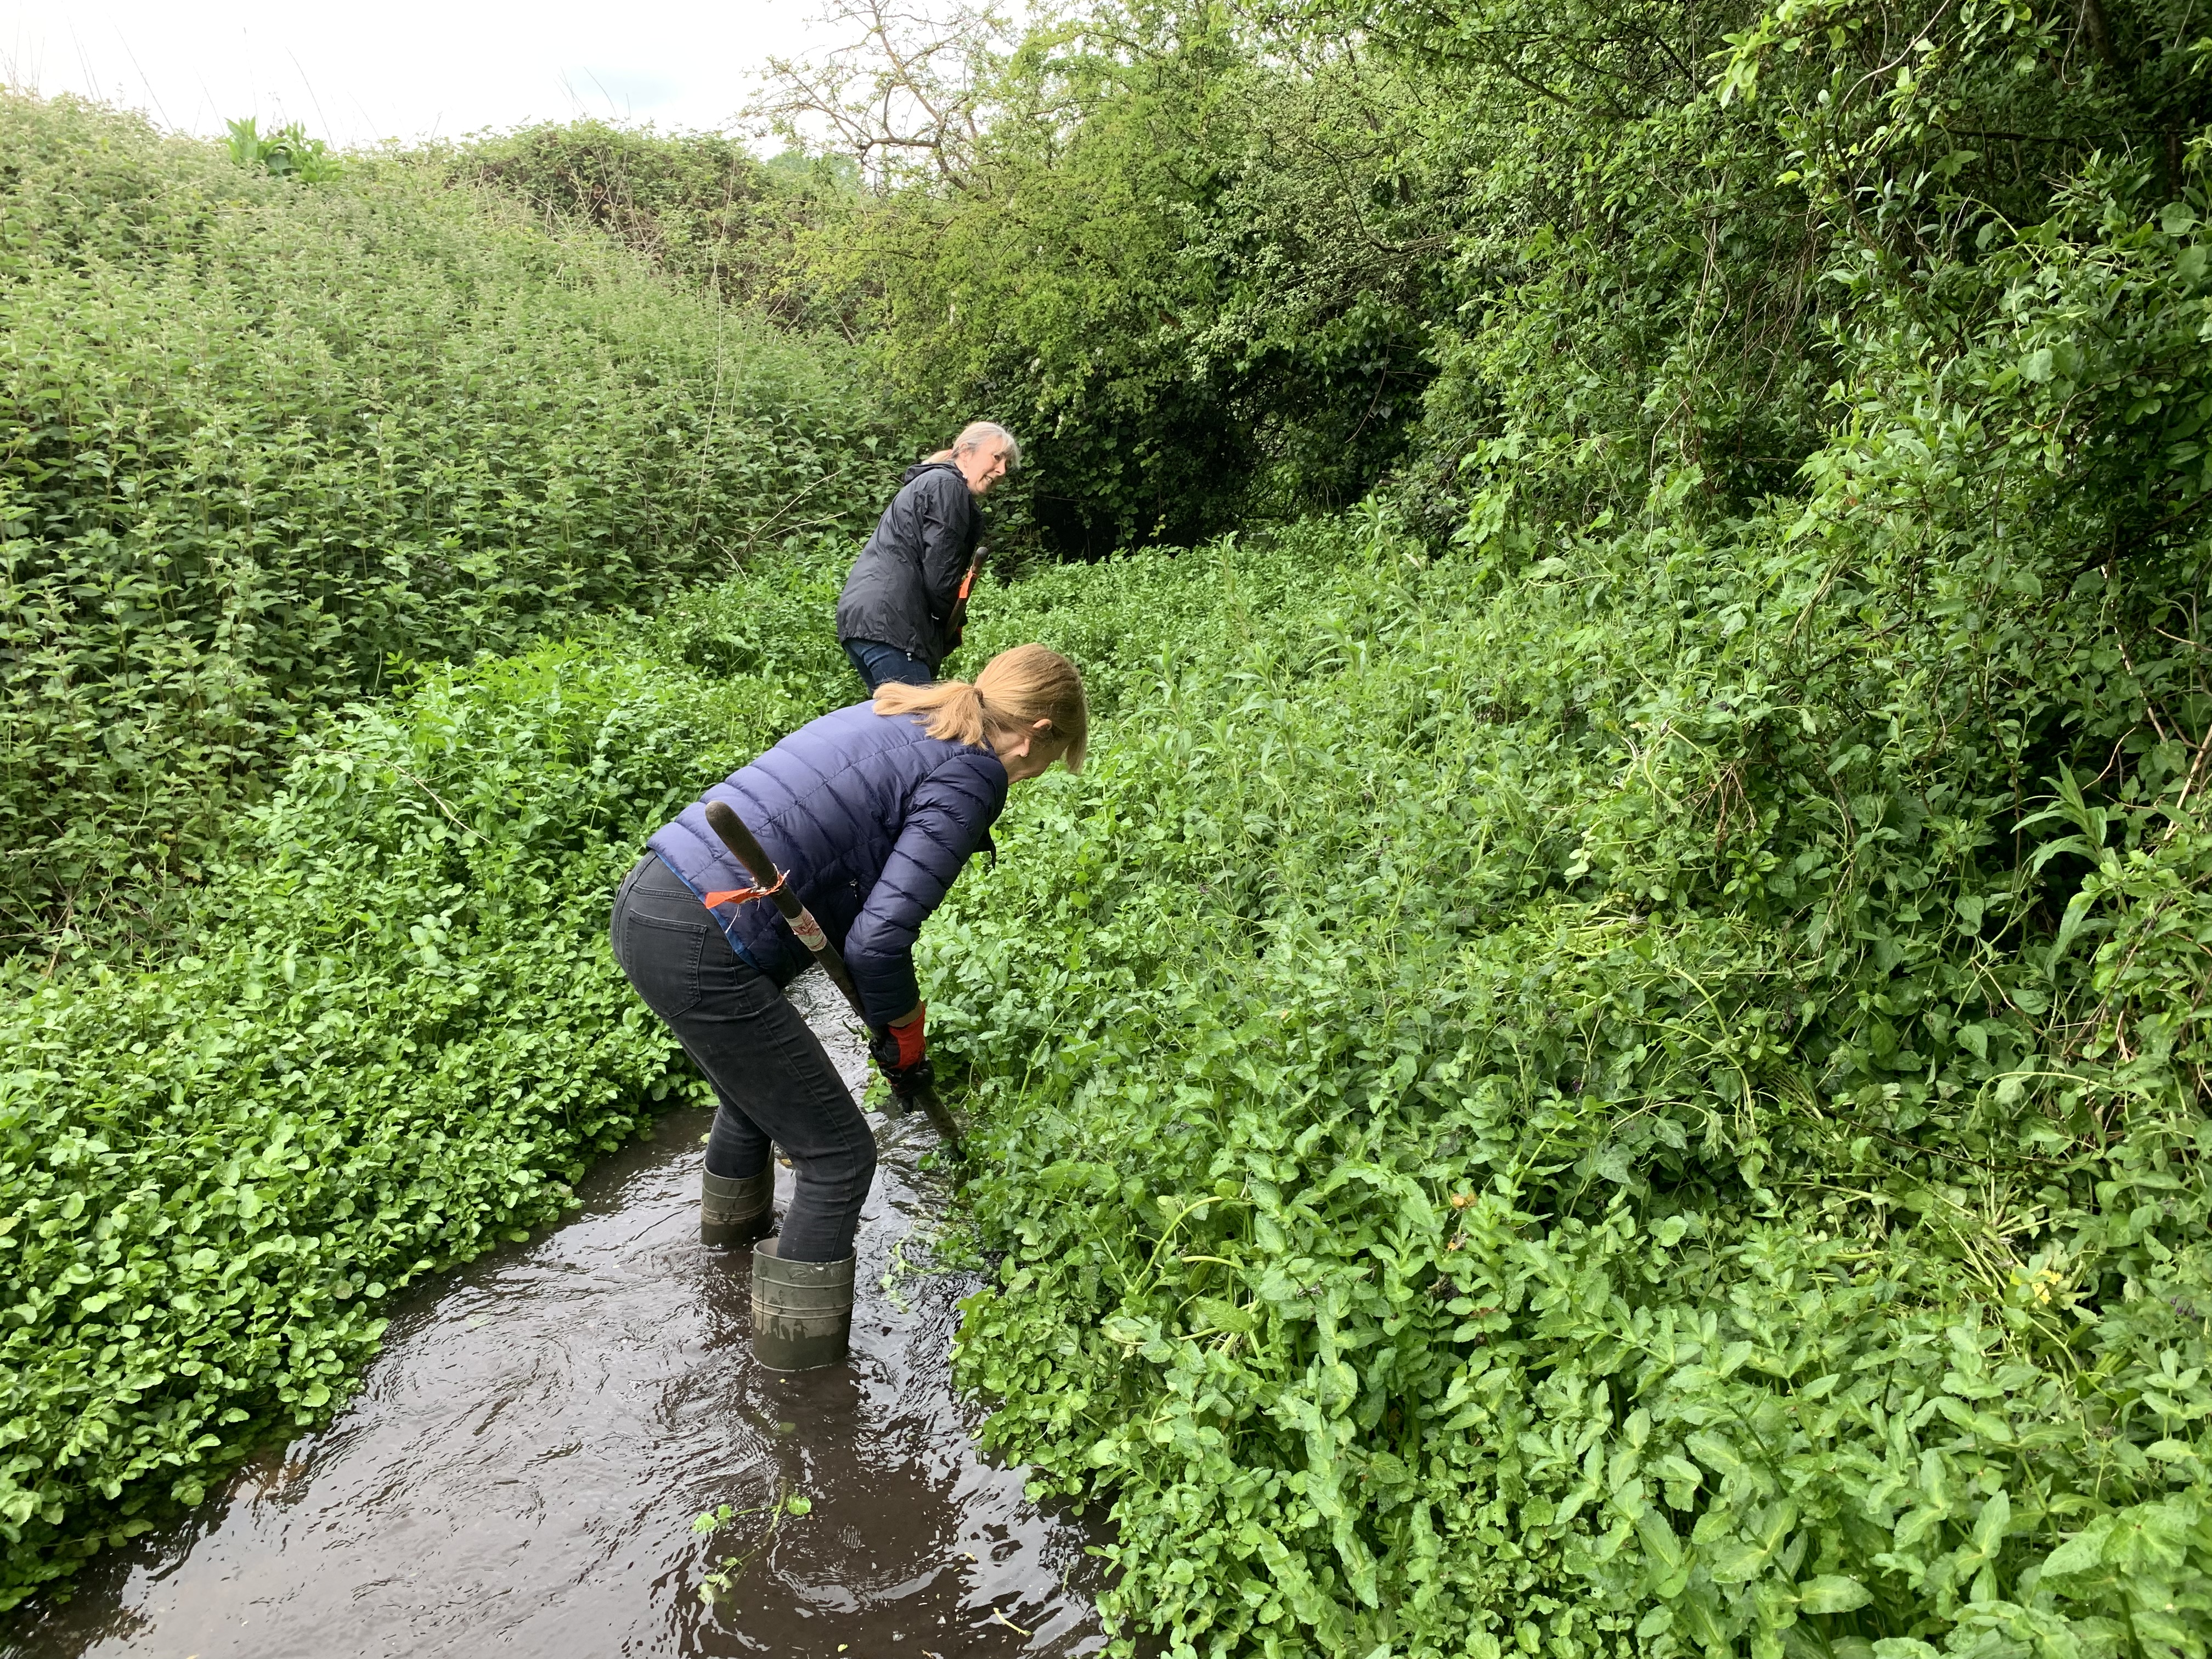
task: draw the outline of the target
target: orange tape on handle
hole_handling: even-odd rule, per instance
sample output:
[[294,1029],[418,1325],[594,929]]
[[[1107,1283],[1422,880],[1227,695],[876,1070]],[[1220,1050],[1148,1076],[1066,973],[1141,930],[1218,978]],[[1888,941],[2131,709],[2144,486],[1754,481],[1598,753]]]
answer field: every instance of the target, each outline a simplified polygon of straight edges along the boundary
[[764,897],[771,897],[781,890],[785,884],[785,873],[779,872],[778,881],[772,886],[756,886],[736,890],[721,890],[702,895],[702,902],[709,910],[725,903],[742,903]]

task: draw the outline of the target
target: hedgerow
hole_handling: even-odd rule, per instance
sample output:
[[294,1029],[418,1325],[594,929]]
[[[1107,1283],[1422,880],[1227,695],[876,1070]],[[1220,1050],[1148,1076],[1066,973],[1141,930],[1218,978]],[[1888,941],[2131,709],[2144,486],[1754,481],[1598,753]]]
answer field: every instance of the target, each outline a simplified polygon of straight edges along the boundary
[[55,932],[100,943],[160,928],[151,888],[195,866],[317,714],[388,684],[388,665],[511,649],[574,612],[654,606],[680,586],[725,574],[756,552],[868,518],[881,477],[875,407],[835,341],[776,333],[762,319],[661,282],[643,260],[587,232],[544,228],[512,202],[416,166],[365,157],[319,183],[235,166],[222,146],[161,138],[134,117],[9,93],[0,99],[0,930],[16,950]]

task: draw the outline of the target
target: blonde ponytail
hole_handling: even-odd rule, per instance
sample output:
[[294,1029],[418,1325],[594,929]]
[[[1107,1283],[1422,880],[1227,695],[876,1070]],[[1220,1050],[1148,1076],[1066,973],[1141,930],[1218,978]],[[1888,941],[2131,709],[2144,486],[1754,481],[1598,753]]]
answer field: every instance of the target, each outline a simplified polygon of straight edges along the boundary
[[929,737],[980,746],[987,741],[983,699],[975,685],[961,680],[948,680],[921,686],[888,681],[878,689],[873,699],[875,712],[883,717],[907,714],[927,716],[925,728]]
[[[1079,670],[1068,659],[1041,645],[1026,643],[993,658],[973,683],[951,679],[924,686],[886,682],[874,696],[874,710],[883,717],[905,714],[927,716],[925,729],[930,737],[984,747],[993,732],[1014,737],[1034,732],[1042,745],[1059,745],[1059,758],[1070,772],[1079,771],[1087,749],[1087,707]],[[1049,722],[1046,731],[1035,732],[1037,720]]]

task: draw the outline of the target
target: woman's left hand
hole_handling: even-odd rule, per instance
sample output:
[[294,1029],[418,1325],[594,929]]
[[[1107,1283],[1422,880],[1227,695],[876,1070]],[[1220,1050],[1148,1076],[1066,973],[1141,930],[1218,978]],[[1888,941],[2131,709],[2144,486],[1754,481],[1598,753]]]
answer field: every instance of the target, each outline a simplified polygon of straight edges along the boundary
[[926,1052],[925,1025],[926,1003],[918,1003],[909,1013],[885,1028],[871,1030],[870,1054],[887,1076],[908,1071],[924,1061]]

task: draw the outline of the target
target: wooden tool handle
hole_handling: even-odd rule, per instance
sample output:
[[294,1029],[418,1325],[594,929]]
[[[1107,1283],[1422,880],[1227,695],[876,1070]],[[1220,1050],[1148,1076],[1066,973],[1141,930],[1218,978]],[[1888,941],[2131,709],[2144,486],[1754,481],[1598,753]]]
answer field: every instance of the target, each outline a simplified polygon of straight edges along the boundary
[[971,592],[983,566],[987,551],[986,546],[980,541],[961,584],[947,625],[948,635],[957,639],[964,629]]
[[760,887],[770,890],[770,896],[796,937],[805,945],[857,1014],[866,1019],[858,991],[839,952],[738,814],[723,801],[708,801],[704,811],[709,825]]
[[[795,935],[806,944],[819,963],[865,1024],[867,1019],[858,990],[842,957],[737,813],[724,802],[710,799],[704,807],[707,822],[759,887],[772,890],[772,897]],[[913,1099],[956,1155],[964,1156],[964,1143],[950,1113],[936,1097],[932,1088],[927,1085],[915,1089]]]
[[[709,800],[704,807],[707,822],[757,884],[764,888],[776,887],[781,873],[738,814],[723,801]],[[799,905],[799,900],[787,890],[775,893],[778,907],[787,917]]]

